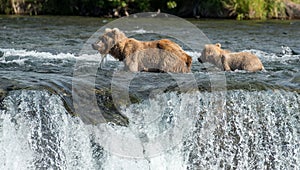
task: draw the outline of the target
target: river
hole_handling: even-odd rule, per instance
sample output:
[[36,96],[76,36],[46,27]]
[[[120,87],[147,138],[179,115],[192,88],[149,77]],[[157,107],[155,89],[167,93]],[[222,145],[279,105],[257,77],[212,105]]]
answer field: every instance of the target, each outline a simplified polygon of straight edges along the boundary
[[[241,21],[227,20],[184,19],[168,16],[156,19],[156,14],[146,15],[135,15],[130,19],[123,18],[114,20],[105,18],[42,16],[0,16],[0,169],[156,169],[300,169],[300,72],[300,20]],[[132,73],[122,71],[123,64],[108,56],[104,63],[100,63],[100,54],[91,49],[91,45],[106,27],[119,27],[126,35],[142,40],[152,40],[162,38],[170,38],[179,44],[193,57],[192,72],[188,74],[154,73]],[[223,48],[235,51],[247,51],[257,54],[266,70],[254,73],[243,71],[222,72],[207,63],[202,64],[197,61],[203,47],[206,43],[221,43]]]

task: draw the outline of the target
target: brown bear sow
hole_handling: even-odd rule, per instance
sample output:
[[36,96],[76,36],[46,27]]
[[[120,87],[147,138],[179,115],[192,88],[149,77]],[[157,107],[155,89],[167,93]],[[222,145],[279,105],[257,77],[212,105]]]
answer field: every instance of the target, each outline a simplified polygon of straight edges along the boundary
[[215,65],[221,69],[227,71],[241,70],[245,70],[253,72],[262,70],[264,69],[263,65],[260,60],[257,56],[249,52],[239,52],[233,53],[227,50],[225,50],[221,49],[221,45],[222,44],[219,43],[215,44],[206,44],[202,52],[200,57],[198,59],[199,62],[207,62],[211,63]]
[[191,68],[192,58],[187,54],[183,50],[179,45],[167,39],[163,39],[154,41],[139,41],[133,38],[129,38],[122,32],[119,29],[116,28],[112,29],[106,29],[104,34],[100,37],[98,42],[92,45],[93,49],[97,50],[103,55],[109,54],[120,61],[123,61],[125,69],[134,72],[140,71],[159,72],[169,72],[186,73],[190,72]]

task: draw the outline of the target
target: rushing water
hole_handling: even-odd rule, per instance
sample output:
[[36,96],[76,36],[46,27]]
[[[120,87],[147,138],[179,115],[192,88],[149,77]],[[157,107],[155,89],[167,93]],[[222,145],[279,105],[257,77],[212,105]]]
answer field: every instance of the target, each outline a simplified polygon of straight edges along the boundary
[[[300,33],[300,21],[263,21],[199,20],[188,20],[202,31],[210,40],[196,39],[200,36],[188,32],[182,22],[162,23],[161,28],[145,23],[145,28],[134,26],[124,32],[128,35],[143,40],[157,39],[167,35],[179,43],[193,57],[192,74],[144,73],[127,73],[121,71],[123,64],[110,58],[100,67],[100,55],[95,51],[85,51],[90,48],[84,44],[95,40],[95,33],[98,29],[111,21],[106,19],[74,17],[40,17],[0,16],[0,169],[300,169],[300,159],[300,49],[299,45]],[[234,51],[246,50],[254,53],[261,59],[266,71],[251,73],[243,71],[227,72],[220,72],[211,65],[198,63],[197,58],[201,52],[200,44],[220,42],[224,48]],[[166,32],[155,33],[156,29],[164,29]],[[184,34],[176,39],[172,34]],[[78,74],[83,70],[87,70],[86,74]],[[93,73],[88,71],[96,67]]]

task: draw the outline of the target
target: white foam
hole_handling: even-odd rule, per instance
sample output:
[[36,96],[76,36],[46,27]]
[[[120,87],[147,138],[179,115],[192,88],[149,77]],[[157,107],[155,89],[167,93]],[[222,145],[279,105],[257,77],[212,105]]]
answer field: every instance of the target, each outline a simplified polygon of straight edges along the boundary
[[[300,128],[298,115],[299,111],[299,97],[297,93],[274,90],[267,91],[249,92],[241,90],[227,91],[226,100],[222,100],[222,94],[205,92],[190,94],[182,94],[178,95],[174,93],[154,95],[147,101],[124,108],[123,113],[129,117],[130,124],[126,127],[114,126],[110,124],[86,125],[78,118],[67,115],[64,105],[59,96],[51,94],[45,91],[24,91],[12,93],[4,99],[6,110],[0,110],[0,169],[38,169],[42,168],[53,169],[169,169],[218,169],[231,166],[238,169],[263,169],[268,166],[274,169],[284,169],[300,166],[300,153],[298,129]],[[112,149],[123,152],[126,147],[135,148],[134,144],[129,141],[120,140],[121,143],[106,137],[102,127],[110,128],[114,133],[112,137],[123,136],[133,140],[137,138],[143,145],[145,151],[140,153],[143,157],[132,157],[116,153]],[[181,124],[187,129],[183,136],[177,136],[179,131],[171,131]],[[156,147],[147,147],[147,143],[154,139],[156,134],[160,136],[157,140]],[[170,148],[164,137],[170,141],[178,137],[179,143]],[[156,151],[157,145],[166,148],[157,154],[149,154],[151,150]],[[101,141],[106,141],[116,148],[109,148]],[[182,117],[194,123],[189,126]],[[138,134],[146,134],[146,137],[142,137]],[[130,155],[133,150],[128,150]],[[103,145],[103,151],[99,147]]]
[[285,54],[281,56],[278,55],[274,53],[268,53],[260,50],[252,49],[250,50],[243,50],[246,52],[250,52],[256,55],[261,59],[271,61],[277,61],[281,60],[282,61],[291,60],[295,60],[300,58],[300,55],[295,55]]
[[[78,60],[82,60],[93,61],[100,61],[101,59],[101,54],[85,54],[81,55],[75,58]],[[106,55],[105,60],[108,61],[118,61],[110,55],[108,55],[110,54]]]
[[10,64],[15,63],[19,65],[23,65],[26,63],[24,62],[28,60],[25,58],[19,58],[14,60],[6,61],[5,59],[1,59],[0,57],[0,63],[6,64]]
[[192,131],[193,121],[194,108],[188,108],[196,102],[199,95],[192,95],[184,94],[179,96],[175,93],[171,93],[169,94],[165,94],[153,95],[151,99],[140,104],[134,104],[120,112],[128,117],[130,122],[128,127],[121,127],[102,124],[95,131],[96,141],[99,141],[107,152],[107,159],[104,164],[104,169],[131,169],[135,170],[142,169],[186,169],[186,165],[182,152],[183,142],[185,139],[185,134]]
[[[0,51],[4,52],[2,57],[0,57],[0,63],[16,63],[23,66],[25,61],[30,60],[30,58],[43,59],[56,59],[71,60],[88,61],[99,62],[101,59],[101,54],[98,53],[94,54],[84,54],[77,56],[73,54],[69,53],[63,53],[53,54],[49,52],[41,52],[25,50],[7,49],[1,49],[0,47]],[[105,59],[105,61],[117,61],[111,55],[107,55]],[[12,57],[16,57],[15,58],[11,58]],[[11,59],[7,60],[7,58]]]
[[42,58],[59,59],[71,59],[75,58],[75,55],[70,53],[63,53],[53,54],[49,52],[43,52],[31,51],[25,50],[7,49],[0,49],[4,54],[3,53],[3,57],[16,56],[22,57],[26,57],[30,56],[31,57]]
[[123,31],[126,33],[133,33],[142,34],[149,33],[153,33],[153,31],[149,31],[145,30],[142,28],[140,29],[128,31]]
[[185,51],[186,53],[192,57],[193,61],[194,62],[198,62],[198,58],[201,56],[201,52],[189,51]]

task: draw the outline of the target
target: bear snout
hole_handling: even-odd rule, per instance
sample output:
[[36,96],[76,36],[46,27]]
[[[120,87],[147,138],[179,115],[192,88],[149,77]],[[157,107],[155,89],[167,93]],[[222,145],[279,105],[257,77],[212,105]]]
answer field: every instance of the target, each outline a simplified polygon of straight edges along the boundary
[[98,44],[94,43],[93,42],[92,47],[94,50],[98,50],[100,47]]

